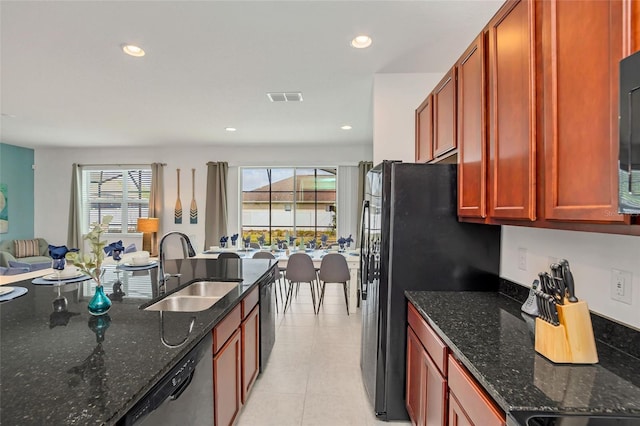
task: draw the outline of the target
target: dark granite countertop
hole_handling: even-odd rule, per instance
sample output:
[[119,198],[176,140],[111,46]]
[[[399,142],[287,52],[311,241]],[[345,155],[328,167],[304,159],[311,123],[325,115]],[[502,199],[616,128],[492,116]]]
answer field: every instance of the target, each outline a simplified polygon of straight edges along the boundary
[[[54,312],[53,301],[58,295],[57,290],[51,286],[33,285],[28,279],[10,285],[28,288],[27,295],[0,304],[0,423],[8,425],[112,425],[121,417],[229,312],[251,291],[276,262],[269,260],[239,259],[211,260],[200,259],[169,261],[167,272],[183,274],[167,283],[167,292],[196,279],[214,278],[239,281],[237,290],[233,290],[211,308],[200,312],[164,312],[161,324],[160,312],[140,310],[139,306],[148,302],[156,296],[155,283],[156,270],[119,273],[125,295],[120,302],[115,300],[107,316],[93,317],[86,309],[93,292],[92,281],[61,286],[59,293],[69,301],[66,311]],[[109,268],[104,281],[106,293],[112,293],[112,286],[117,277],[114,268]],[[168,342],[185,343],[172,349],[161,342],[161,333]],[[192,316],[196,319],[192,332],[187,332]]]
[[515,418],[527,418],[522,414],[530,412],[573,414],[640,416],[640,360],[597,340],[599,363],[594,365],[554,364],[534,351],[533,323],[526,321],[529,317],[520,311],[521,304],[499,293],[461,292],[426,292],[412,291],[405,294],[448,346],[456,359],[463,363],[503,410]]

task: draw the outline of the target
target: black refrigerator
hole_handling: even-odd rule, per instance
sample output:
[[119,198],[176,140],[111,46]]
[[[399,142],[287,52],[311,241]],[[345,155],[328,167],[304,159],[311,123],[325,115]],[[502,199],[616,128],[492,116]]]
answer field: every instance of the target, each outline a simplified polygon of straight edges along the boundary
[[501,227],[492,225],[460,223],[457,218],[457,167],[451,164],[417,164],[385,161],[367,173],[362,216],[361,241],[361,301],[362,322],[361,367],[364,387],[377,417],[384,420],[404,420],[409,418],[405,408],[405,382],[407,310],[404,290],[465,291],[486,291],[497,290],[499,282],[500,238]]

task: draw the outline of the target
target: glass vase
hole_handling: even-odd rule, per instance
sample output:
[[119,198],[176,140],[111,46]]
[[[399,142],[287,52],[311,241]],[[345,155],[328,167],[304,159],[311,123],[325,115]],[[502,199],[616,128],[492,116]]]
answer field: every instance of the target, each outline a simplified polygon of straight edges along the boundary
[[95,288],[95,293],[89,303],[88,308],[90,314],[98,316],[104,314],[108,312],[112,304],[110,299],[105,295],[104,291],[104,287],[101,285]]

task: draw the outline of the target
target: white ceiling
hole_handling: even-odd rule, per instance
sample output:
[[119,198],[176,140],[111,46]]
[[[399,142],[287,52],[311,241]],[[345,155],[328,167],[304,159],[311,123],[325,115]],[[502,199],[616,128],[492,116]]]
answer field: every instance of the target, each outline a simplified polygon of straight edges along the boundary
[[[439,73],[447,70],[498,9],[504,0],[432,1],[11,1],[0,1],[0,106],[2,114],[0,142],[29,147],[66,146],[70,147],[250,144],[370,144],[372,140],[373,75],[377,73]],[[265,93],[272,91],[301,91],[305,100],[300,103],[270,103]],[[366,32],[374,39],[372,48],[356,51],[348,44],[355,35]],[[143,59],[124,55],[119,46],[125,42],[140,45],[147,53]],[[351,131],[339,130],[344,123],[354,126]],[[236,127],[238,132],[225,132],[227,126]]]

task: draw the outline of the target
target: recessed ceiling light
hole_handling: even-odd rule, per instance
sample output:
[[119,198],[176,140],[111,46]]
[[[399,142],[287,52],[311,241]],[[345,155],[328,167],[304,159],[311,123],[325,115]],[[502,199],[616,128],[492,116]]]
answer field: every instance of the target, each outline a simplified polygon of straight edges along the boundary
[[237,129],[233,127],[227,127],[224,129],[228,132],[235,132]]
[[141,48],[137,46],[129,44],[126,44],[122,45],[122,50],[127,54],[131,56],[137,57],[141,57],[145,55],[145,51]]
[[366,35],[359,35],[354,38],[351,42],[351,46],[355,48],[362,49],[371,46],[372,42],[372,38]]
[[352,128],[352,126],[348,125],[344,125],[340,127],[343,130],[351,130]]

